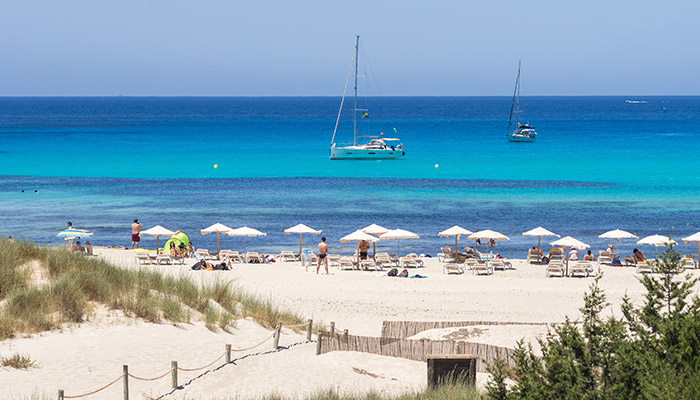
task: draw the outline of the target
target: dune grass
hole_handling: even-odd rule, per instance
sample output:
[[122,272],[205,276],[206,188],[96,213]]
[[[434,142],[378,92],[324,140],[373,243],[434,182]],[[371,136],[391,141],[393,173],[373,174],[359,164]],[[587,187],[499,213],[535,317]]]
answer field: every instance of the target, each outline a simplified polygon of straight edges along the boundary
[[[200,286],[187,277],[166,276],[154,271],[125,269],[113,265],[101,259],[73,253],[67,250],[37,246],[27,242],[0,241],[0,331],[0,340],[14,336],[19,333],[35,333],[57,328],[66,323],[75,323],[84,321],[94,305],[105,305],[111,309],[120,310],[128,316],[141,318],[150,322],[160,322],[183,323],[201,319],[211,329],[226,329],[235,323],[236,318],[250,317],[265,327],[272,327],[278,322],[291,325],[301,323],[302,319],[295,314],[281,309],[270,301],[247,293],[229,283],[217,282],[209,286]],[[33,281],[33,269],[40,268],[49,279],[44,284]]]

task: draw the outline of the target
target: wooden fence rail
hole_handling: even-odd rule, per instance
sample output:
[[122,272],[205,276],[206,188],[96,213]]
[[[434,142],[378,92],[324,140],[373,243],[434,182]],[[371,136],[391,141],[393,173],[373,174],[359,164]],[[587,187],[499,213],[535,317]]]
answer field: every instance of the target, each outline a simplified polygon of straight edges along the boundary
[[435,322],[419,321],[384,321],[382,327],[381,338],[408,338],[426,330],[465,326],[488,325],[550,325],[553,323],[521,322],[478,321],[439,321]]
[[477,364],[477,372],[486,372],[486,366],[498,358],[503,359],[508,366],[514,366],[513,357],[513,349],[485,344],[468,342],[452,341],[413,340],[409,339],[368,337],[344,334],[319,334],[319,340],[317,349],[318,355],[334,351],[354,351],[403,358],[419,361],[425,361],[428,354],[473,354],[478,356],[480,360]]

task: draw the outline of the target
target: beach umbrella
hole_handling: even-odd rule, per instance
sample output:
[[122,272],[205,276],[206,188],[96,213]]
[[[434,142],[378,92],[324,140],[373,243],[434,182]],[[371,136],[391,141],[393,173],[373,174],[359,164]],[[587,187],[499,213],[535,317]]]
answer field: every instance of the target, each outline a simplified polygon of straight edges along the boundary
[[650,245],[657,247],[662,247],[671,244],[676,246],[677,242],[666,236],[660,235],[652,235],[644,238],[636,242],[636,244],[641,245],[645,244]]
[[589,245],[582,242],[570,236],[565,236],[567,237],[562,238],[550,243],[550,245],[555,246],[567,247],[566,266],[566,275],[568,275],[568,266],[570,249],[574,248],[578,250],[583,250],[590,247]]
[[530,230],[523,233],[522,234],[523,237],[538,237],[538,251],[541,247],[541,237],[547,237],[551,236],[556,237],[560,237],[560,235],[554,233],[540,226],[536,228]]
[[652,235],[644,238],[636,242],[636,244],[641,245],[645,244],[655,246],[655,253],[658,254],[658,247],[663,247],[669,245],[677,245],[677,242],[673,240],[669,237],[661,235]]
[[[376,224],[372,224],[362,229],[360,229],[364,232],[378,237],[380,235],[389,231],[389,229],[383,227]],[[376,243],[373,242],[373,255],[376,255]]]
[[626,231],[618,229],[616,229],[604,233],[598,236],[599,238],[606,239],[616,239],[618,247],[618,251],[619,253],[620,243],[621,239],[638,239],[638,236]]
[[438,233],[438,236],[443,237],[455,236],[455,254],[458,253],[458,240],[461,235],[469,235],[474,233],[470,231],[463,228],[456,225]]
[[400,239],[415,239],[420,237],[418,235],[409,231],[401,229],[394,229],[386,232],[378,237],[383,240],[388,239],[397,239],[397,256],[400,256]]
[[266,236],[266,233],[261,232],[255,229],[244,226],[244,227],[233,229],[226,233],[230,236],[244,236],[244,253],[248,252],[247,251],[247,246],[246,241],[248,236],[249,237]]
[[301,258],[302,248],[302,237],[304,233],[312,234],[316,235],[320,234],[323,230],[315,230],[303,224],[299,224],[295,226],[290,228],[289,228],[284,231],[285,235],[288,235],[294,233],[298,233],[300,236],[299,247],[300,245],[300,251],[299,253]]
[[510,240],[507,236],[495,231],[486,229],[488,230],[483,230],[475,232],[468,236],[468,239],[477,239],[481,240],[482,239],[489,240],[493,239],[494,240]]
[[380,239],[376,237],[366,233],[361,230],[358,230],[354,232],[341,238],[340,241],[342,243],[357,241],[357,262],[359,262],[359,243],[364,240],[369,242],[374,243],[380,240]]
[[698,232],[690,236],[686,237],[682,239],[685,243],[693,242],[697,242],[698,244],[698,259],[700,262],[700,232]]
[[169,230],[159,225],[148,229],[144,231],[140,232],[140,235],[146,235],[155,236],[157,240],[157,253],[158,255],[160,250],[159,241],[159,236],[167,236],[169,237],[175,233],[175,232]]
[[206,235],[212,233],[216,233],[217,237],[217,254],[219,253],[220,247],[220,233],[226,233],[233,229],[220,223],[216,223],[200,231],[202,235]]

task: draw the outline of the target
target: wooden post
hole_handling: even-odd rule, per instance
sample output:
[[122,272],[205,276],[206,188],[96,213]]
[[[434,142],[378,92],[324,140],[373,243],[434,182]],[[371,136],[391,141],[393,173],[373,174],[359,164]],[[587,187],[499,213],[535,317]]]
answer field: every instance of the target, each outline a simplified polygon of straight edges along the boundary
[[124,400],[129,400],[128,378],[128,365],[123,365],[123,396]]
[[171,385],[173,389],[179,388],[178,387],[178,365],[177,361],[171,361]]
[[322,348],[322,344],[323,332],[320,332],[319,330],[317,337],[317,342],[316,355],[320,355],[321,353]]
[[310,341],[312,337],[313,321],[312,319],[308,319],[308,323],[306,335],[306,340],[309,341]]
[[273,342],[273,349],[278,349],[279,345],[280,336],[281,332],[281,328],[282,326],[281,322],[278,322],[275,328],[275,332]]
[[332,338],[335,334],[335,322],[330,322],[330,335]]
[[231,344],[228,344],[225,346],[226,350],[226,362],[227,364],[231,362]]
[[58,400],[64,400],[64,391],[63,389],[59,389],[58,392]]
[[343,339],[346,343],[348,342],[349,332],[346,328],[343,333]]

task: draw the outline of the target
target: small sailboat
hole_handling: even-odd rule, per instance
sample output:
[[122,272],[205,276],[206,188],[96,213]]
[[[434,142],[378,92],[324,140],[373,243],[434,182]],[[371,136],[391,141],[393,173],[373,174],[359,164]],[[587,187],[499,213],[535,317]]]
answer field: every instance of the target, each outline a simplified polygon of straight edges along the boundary
[[[352,145],[339,145],[335,143],[335,139],[342,110],[346,95],[350,74],[348,76],[333,134],[330,149],[330,160],[366,160],[389,159],[397,159],[405,155],[401,141],[397,138],[387,138],[383,137],[383,133],[379,136],[358,136],[358,113],[360,113],[362,119],[368,117],[368,110],[357,108],[358,63],[359,35],[357,35],[353,61],[354,61],[354,91],[353,118],[353,141]],[[358,139],[369,139],[369,142],[362,144],[358,144]]]
[[[517,77],[514,92],[511,108],[507,133],[507,138],[509,142],[534,142],[537,134],[534,127],[533,127],[528,124],[521,124],[519,121],[519,112],[520,114],[519,106],[520,78],[521,64],[519,60],[518,76]],[[513,114],[515,114],[515,128],[511,133],[511,128],[513,125]]]

